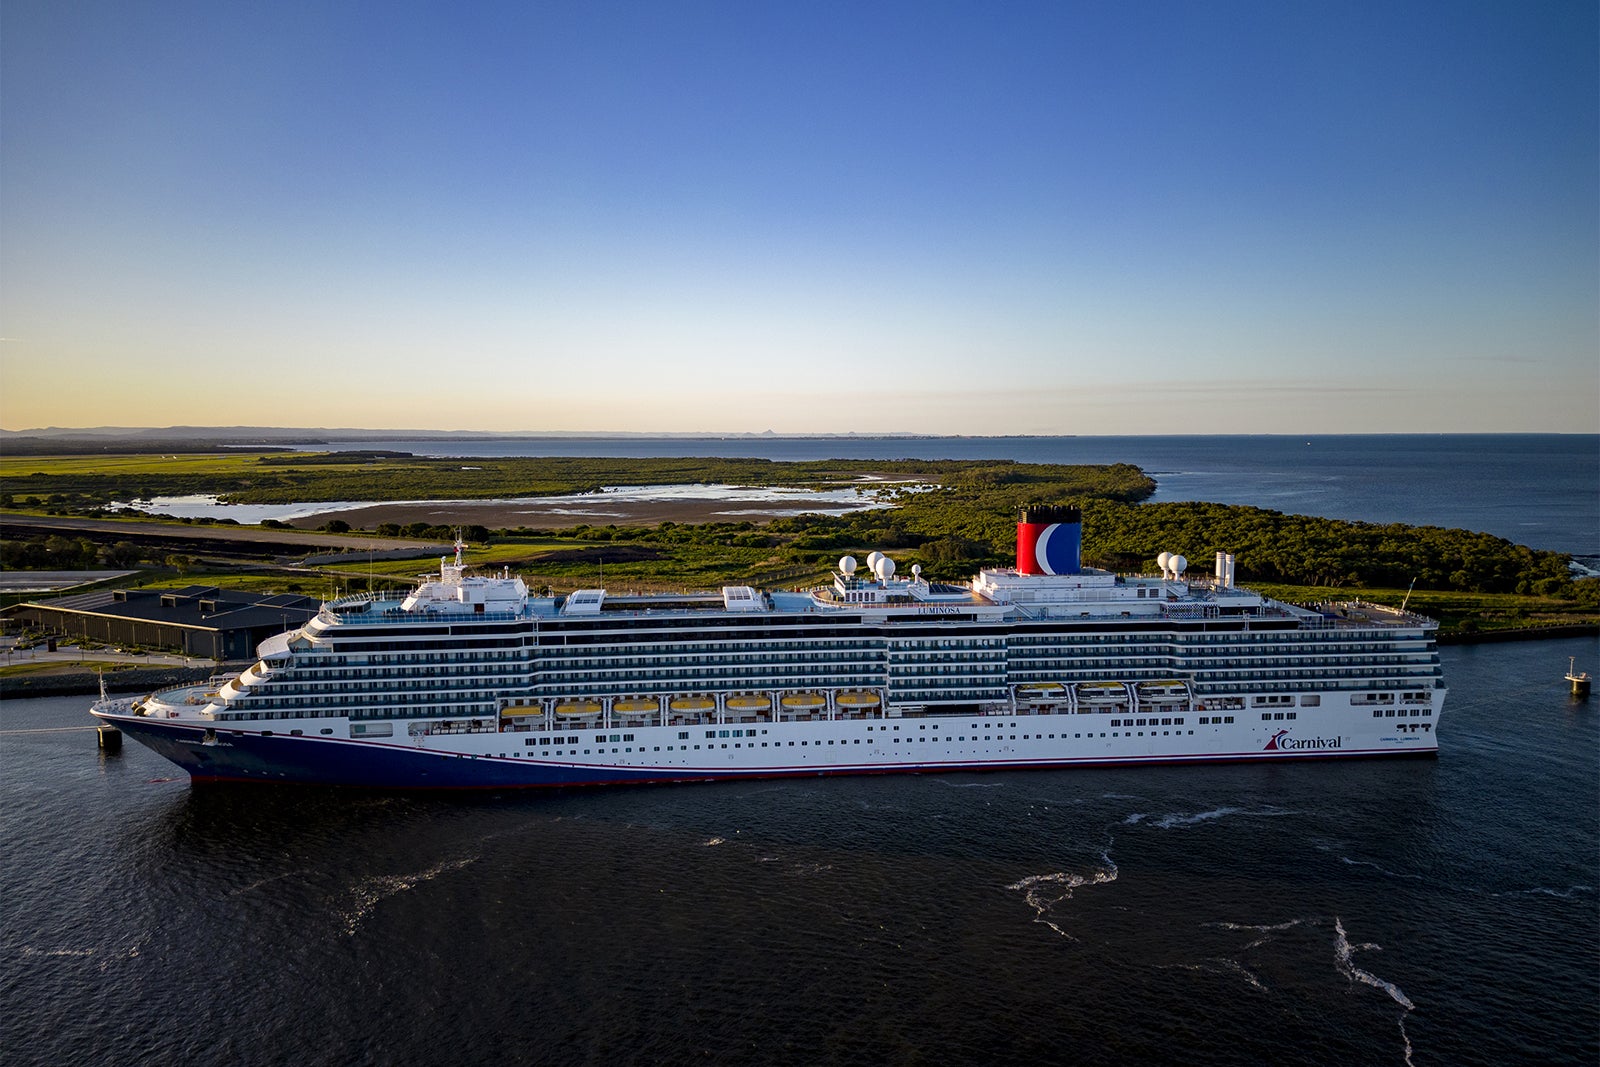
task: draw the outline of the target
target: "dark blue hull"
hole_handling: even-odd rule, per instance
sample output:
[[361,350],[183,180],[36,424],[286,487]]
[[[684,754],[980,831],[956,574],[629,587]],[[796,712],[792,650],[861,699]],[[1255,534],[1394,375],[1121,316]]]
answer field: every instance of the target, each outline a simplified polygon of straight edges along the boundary
[[208,743],[205,729],[140,717],[101,716],[129,736],[187,771],[195,782],[244,781],[319,784],[390,789],[522,788],[620,784],[707,779],[708,775],[666,778],[654,773],[620,769],[580,768],[420,751],[369,742],[248,733],[225,734]]
[[1435,748],[1418,751],[1372,750],[1289,753],[1221,753],[1193,756],[1033,761],[994,761],[809,768],[753,768],[722,771],[609,768],[431,752],[365,741],[254,733],[226,733],[207,742],[205,728],[149,718],[100,715],[139,742],[186,770],[196,782],[269,782],[332,785],[384,789],[501,789],[743,780],[777,777],[1034,769],[1121,765],[1361,758],[1375,756],[1436,756]]

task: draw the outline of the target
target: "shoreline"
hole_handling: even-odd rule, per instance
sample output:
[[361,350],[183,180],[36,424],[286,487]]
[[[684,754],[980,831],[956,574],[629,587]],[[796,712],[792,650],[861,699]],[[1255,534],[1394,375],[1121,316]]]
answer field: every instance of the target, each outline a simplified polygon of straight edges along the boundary
[[[57,672],[29,674],[15,677],[0,677],[0,701],[16,698],[67,696],[99,696],[101,672],[67,667]],[[247,665],[242,663],[201,667],[143,668],[104,673],[107,694],[147,693],[173,686],[203,682],[215,675],[224,673],[235,674]]]
[[1600,636],[1600,623],[1559,623],[1541,626],[1533,626],[1465,633],[1455,631],[1439,634],[1436,641],[1440,645],[1462,645],[1588,636]]

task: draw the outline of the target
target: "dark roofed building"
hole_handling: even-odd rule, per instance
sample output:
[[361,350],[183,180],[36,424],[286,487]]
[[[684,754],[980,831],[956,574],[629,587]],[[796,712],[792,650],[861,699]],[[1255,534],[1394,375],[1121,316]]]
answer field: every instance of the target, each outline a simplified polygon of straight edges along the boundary
[[267,595],[195,585],[178,589],[156,590],[105,590],[16,605],[5,613],[13,619],[48,632],[82,637],[115,645],[131,645],[167,649],[198,657],[225,660],[253,659],[256,645],[264,639],[304,623],[316,615],[321,603],[315,598],[297,595]]

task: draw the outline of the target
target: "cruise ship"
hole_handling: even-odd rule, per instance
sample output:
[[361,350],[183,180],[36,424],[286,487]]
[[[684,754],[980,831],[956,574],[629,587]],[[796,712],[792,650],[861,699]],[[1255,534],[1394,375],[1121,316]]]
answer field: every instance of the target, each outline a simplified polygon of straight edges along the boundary
[[92,713],[185,769],[194,780],[318,783],[381,788],[499,788],[678,782],[792,776],[1435,754],[1444,689],[1432,620],[1399,610],[1356,602],[1301,606],[1277,602],[1235,585],[1235,559],[1219,551],[1212,575],[1191,578],[1185,558],[1163,551],[1157,575],[1121,575],[1081,566],[1081,512],[1073,506],[1023,508],[1017,525],[1016,567],[984,569],[966,585],[931,581],[914,565],[907,576],[883,553],[842,558],[828,585],[794,592],[731,586],[700,595],[610,595],[600,587],[552,597],[533,596],[520,576],[468,573],[462,545],[410,593],[347,597],[326,603],[309,623],[260,643],[257,661],[237,676],[94,705]]

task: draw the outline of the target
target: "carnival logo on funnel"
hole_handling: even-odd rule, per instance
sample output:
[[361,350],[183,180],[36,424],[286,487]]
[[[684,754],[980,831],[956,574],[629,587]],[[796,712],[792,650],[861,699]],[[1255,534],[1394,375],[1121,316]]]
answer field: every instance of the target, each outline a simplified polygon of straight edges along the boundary
[[1295,739],[1287,736],[1290,731],[1286,729],[1279,729],[1269,740],[1263,751],[1284,751],[1314,749],[1336,749],[1342,747],[1342,738],[1313,738]]
[[1079,571],[1080,535],[1077,524],[1053,523],[1038,531],[1032,547],[1032,560],[1041,574],[1052,575],[1073,574]]
[[1081,573],[1081,510],[1075,506],[1029,506],[1020,509],[1017,530],[1017,571],[1029,575],[1075,575]]
[[1046,574],[1057,574],[1058,570],[1051,559],[1050,544],[1053,537],[1061,529],[1060,524],[1051,524],[1041,532],[1035,546],[1035,559],[1040,569]]

